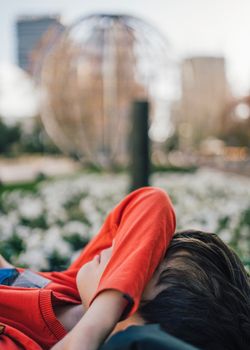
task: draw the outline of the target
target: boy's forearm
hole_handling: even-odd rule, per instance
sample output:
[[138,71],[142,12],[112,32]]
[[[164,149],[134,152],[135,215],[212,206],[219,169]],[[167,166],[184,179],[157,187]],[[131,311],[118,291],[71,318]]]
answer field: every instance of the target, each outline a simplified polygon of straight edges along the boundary
[[127,301],[123,298],[122,293],[112,290],[107,290],[98,295],[90,307],[82,318],[78,323],[63,340],[54,346],[52,350],[95,350],[101,345],[111,332],[119,320],[126,306]]

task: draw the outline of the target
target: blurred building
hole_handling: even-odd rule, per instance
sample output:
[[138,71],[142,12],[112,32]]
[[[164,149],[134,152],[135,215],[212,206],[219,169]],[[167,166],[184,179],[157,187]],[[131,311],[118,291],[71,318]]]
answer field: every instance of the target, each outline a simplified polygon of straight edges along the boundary
[[27,72],[32,73],[35,64],[33,54],[35,52],[38,50],[45,35],[49,31],[53,31],[60,32],[65,28],[60,21],[60,17],[57,15],[55,16],[25,16],[19,17],[16,24],[17,32],[17,39],[18,49],[17,53],[19,66]]
[[211,136],[218,137],[223,129],[223,114],[225,110],[225,106],[231,101],[232,97],[225,71],[225,61],[223,57],[193,57],[184,60],[181,67],[181,96],[180,100],[175,102],[172,107],[171,118],[175,126],[180,143],[181,149],[190,149],[198,147],[203,140]]

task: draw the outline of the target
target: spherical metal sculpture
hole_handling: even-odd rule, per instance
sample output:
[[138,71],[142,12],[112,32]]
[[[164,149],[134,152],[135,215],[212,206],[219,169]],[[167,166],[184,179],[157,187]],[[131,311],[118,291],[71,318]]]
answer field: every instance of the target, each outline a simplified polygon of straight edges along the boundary
[[147,99],[152,101],[151,114],[153,116],[160,113],[155,102],[157,98],[163,100],[169,98],[170,75],[172,71],[172,62],[168,45],[164,37],[156,30],[145,22],[135,17],[122,15],[106,15],[92,15],[81,19],[67,29],[52,46],[44,62],[41,74],[42,98],[42,119],[48,133],[57,145],[67,153],[76,155],[80,159],[103,165],[125,162],[127,161],[128,138],[129,128],[129,112],[131,104],[134,100]]

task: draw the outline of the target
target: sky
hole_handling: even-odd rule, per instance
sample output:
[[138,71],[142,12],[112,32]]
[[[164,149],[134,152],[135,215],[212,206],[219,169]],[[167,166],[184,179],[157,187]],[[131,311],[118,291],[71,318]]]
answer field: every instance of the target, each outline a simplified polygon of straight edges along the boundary
[[236,95],[244,95],[250,91],[250,47],[249,43],[250,31],[250,0],[122,0],[39,0],[0,0],[0,64],[7,63],[17,64],[15,21],[19,15],[34,15],[61,14],[63,21],[67,24],[80,17],[89,14],[98,12],[131,14],[146,20],[160,30],[167,38],[178,61],[186,57],[196,55],[207,55],[224,56],[226,60],[227,75],[232,89]]

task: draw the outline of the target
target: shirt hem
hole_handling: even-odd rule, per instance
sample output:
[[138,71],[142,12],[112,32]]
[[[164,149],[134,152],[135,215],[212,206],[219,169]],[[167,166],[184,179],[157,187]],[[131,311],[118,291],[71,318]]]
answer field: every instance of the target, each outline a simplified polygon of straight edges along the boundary
[[43,317],[45,323],[50,331],[56,338],[58,340],[62,339],[67,333],[65,329],[58,319],[57,319],[52,306],[52,291],[45,290],[41,290],[39,294],[39,307]]

